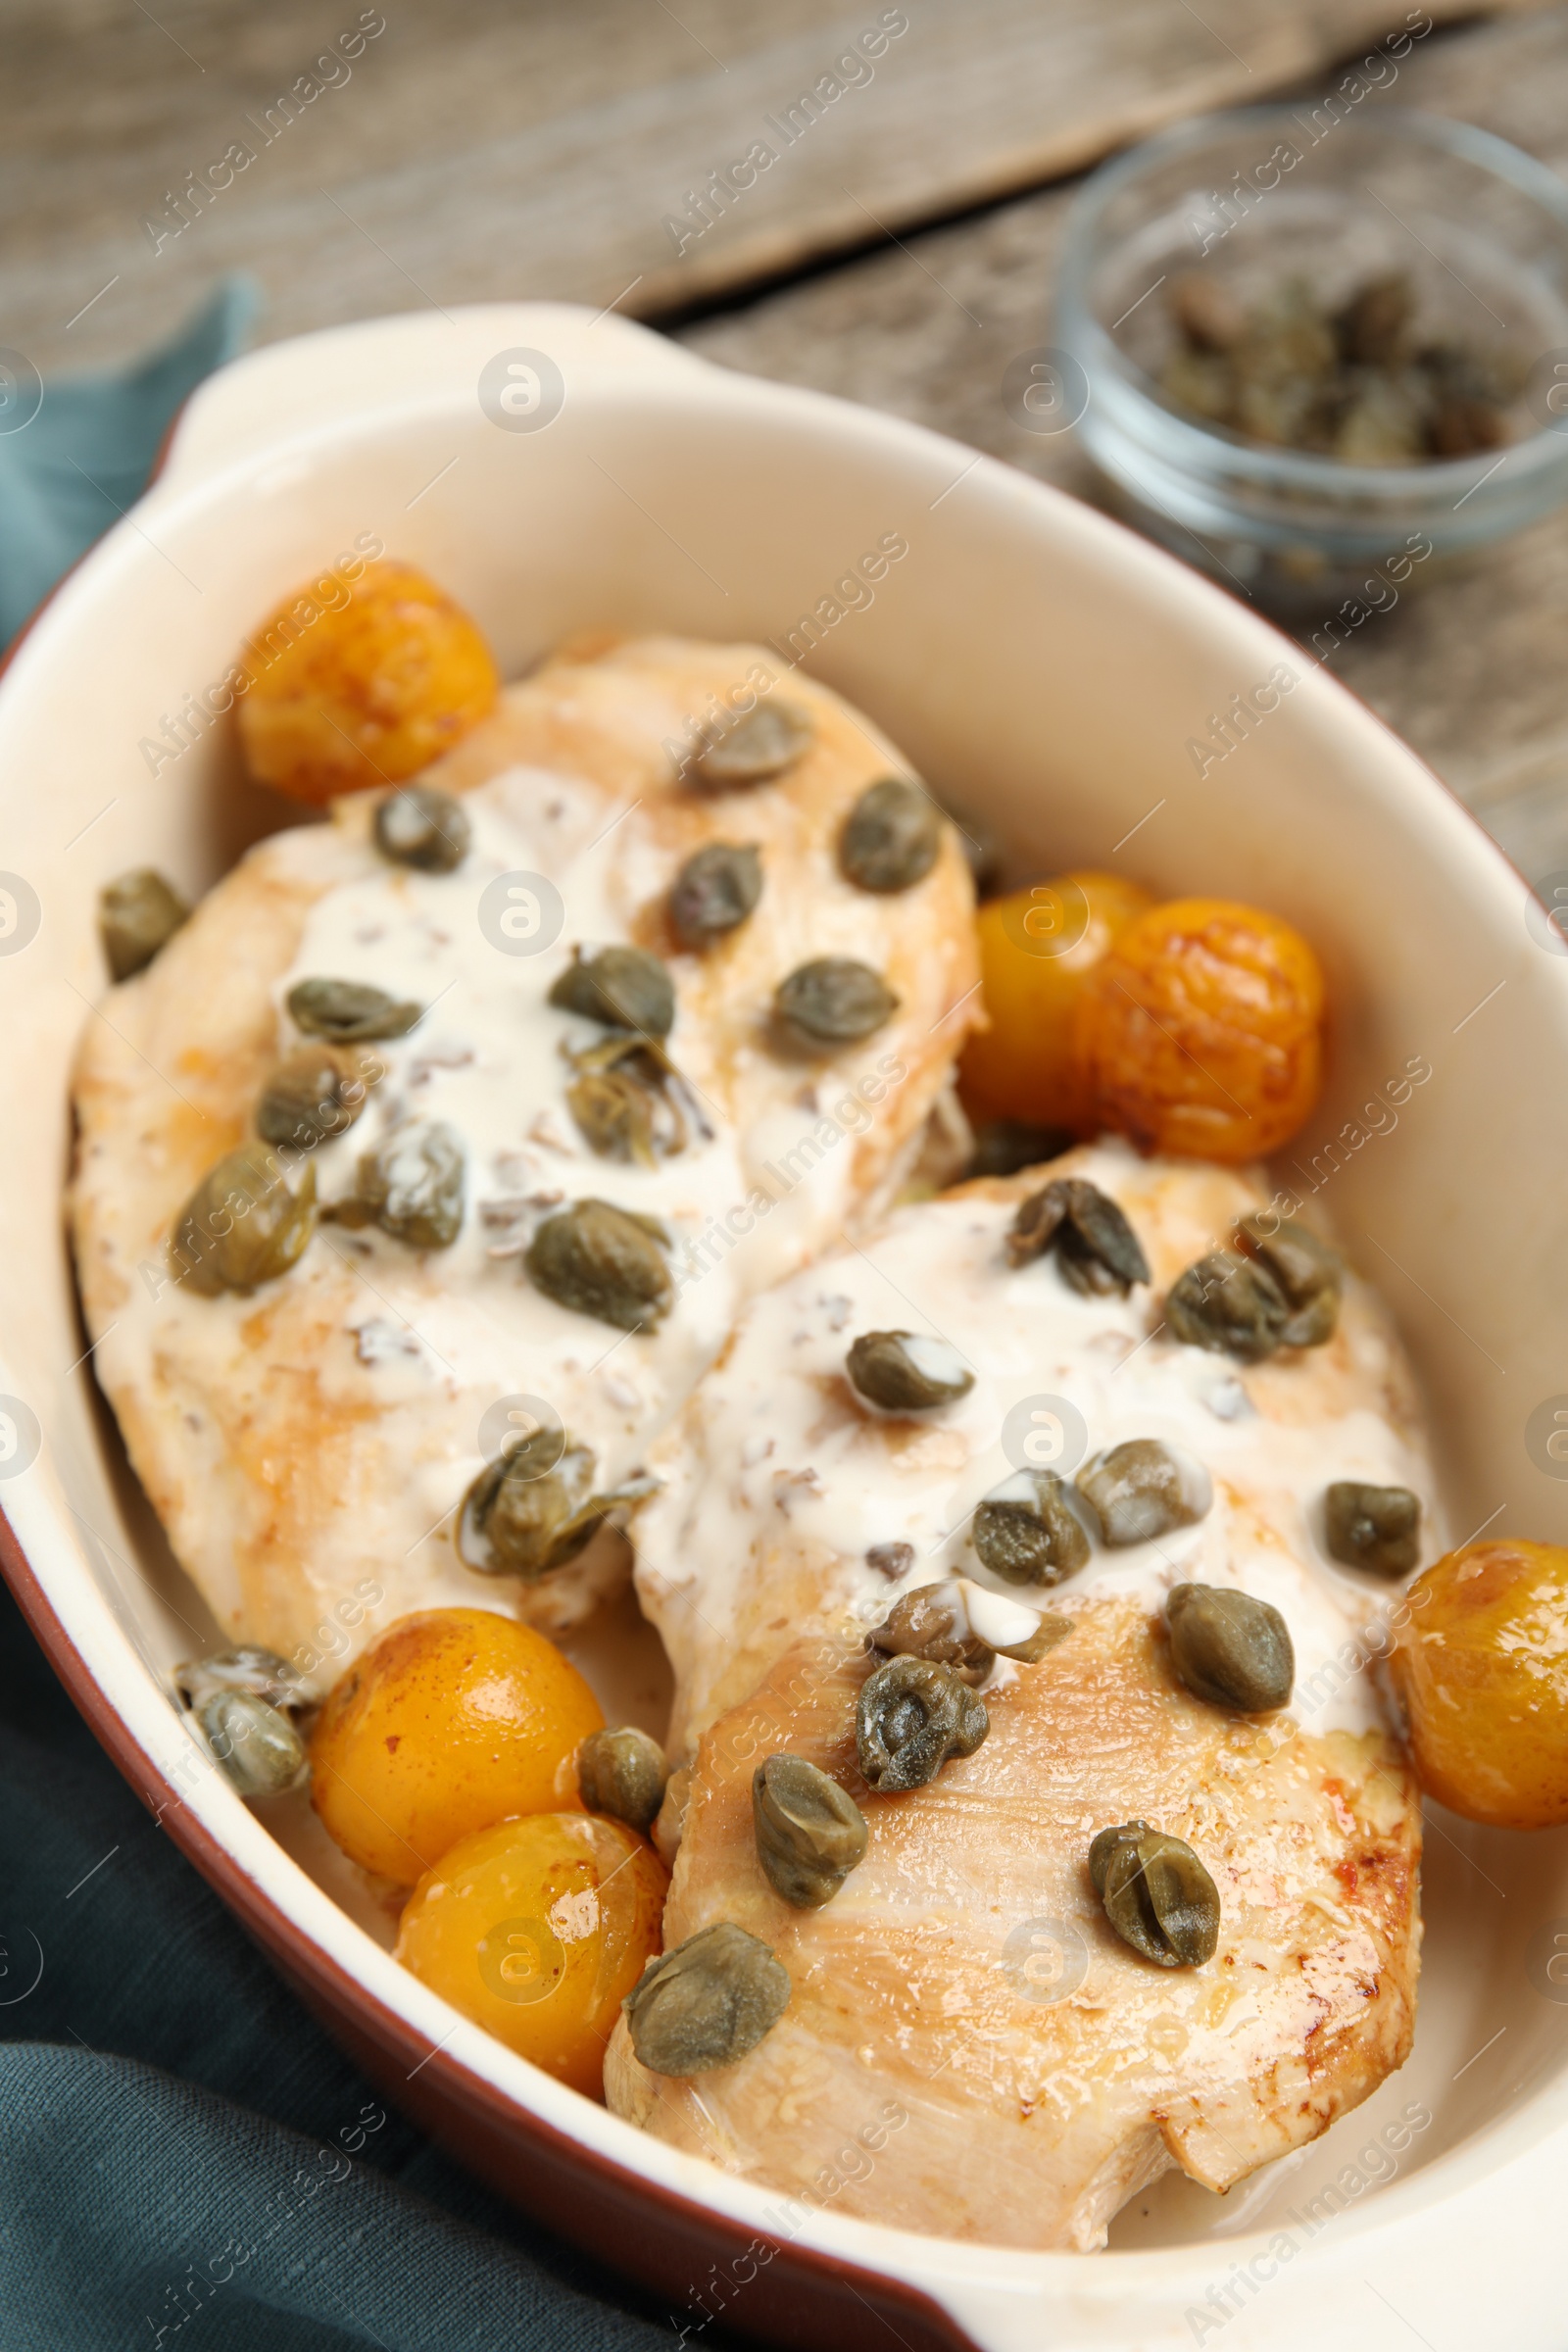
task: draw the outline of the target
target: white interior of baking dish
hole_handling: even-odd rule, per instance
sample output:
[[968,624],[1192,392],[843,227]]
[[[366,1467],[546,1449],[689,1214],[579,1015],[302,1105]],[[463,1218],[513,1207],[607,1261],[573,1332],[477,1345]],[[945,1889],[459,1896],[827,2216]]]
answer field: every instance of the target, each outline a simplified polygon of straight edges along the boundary
[[[474,612],[513,675],[566,632],[589,626],[785,641],[804,613],[828,612],[809,667],[873,714],[934,784],[997,823],[1022,870],[1117,861],[1163,892],[1230,893],[1278,908],[1314,941],[1329,971],[1335,1019],[1329,1092],[1296,1158],[1399,1318],[1431,1396],[1454,1527],[1568,1539],[1568,1488],[1536,1468],[1524,1442],[1531,1410],[1568,1385],[1568,964],[1530,935],[1525,887],[1461,809],[1368,713],[1246,611],[1093,513],[937,437],[844,405],[725,375],[615,320],[536,305],[394,320],[277,347],[225,373],[196,399],[160,485],[71,579],[24,642],[0,692],[0,865],[37,893],[37,936],[0,959],[0,1098],[8,1106],[0,1289],[0,1389],[37,1416],[42,1450],[0,1498],[60,1620],[136,1739],[271,1900],[388,2006],[521,2105],[636,2172],[761,2227],[777,2200],[653,2143],[508,2054],[395,1966],[379,1936],[326,1897],[347,1890],[306,1830],[276,1839],[194,1755],[163,1682],[208,1629],[132,1482],[89,1374],[62,1233],[70,1054],[104,989],[94,900],[106,877],[148,861],[199,892],[281,810],[241,783],[221,725],[152,775],[139,744],[224,671],[259,614],[366,532],[427,568]],[[1133,2203],[1102,2258],[1023,2255],[909,2237],[820,2211],[789,2225],[801,2238],[926,2287],[987,2347],[1207,2341],[1230,2298],[1229,2343],[1385,2345],[1408,2323],[1441,2347],[1505,2331],[1518,2347],[1558,2345],[1552,2256],[1568,2174],[1568,2014],[1544,1966],[1568,1926],[1568,1832],[1516,1838],[1436,1817],[1426,1845],[1427,1944],[1416,2053],[1404,2071],[1322,2141],[1221,2201],[1174,2178]],[[541,348],[564,370],[564,407],[542,430],[498,429],[475,392],[486,361]],[[1189,744],[1284,665],[1298,681],[1238,748],[1200,774]],[[1414,1058],[1433,1072],[1396,1113],[1347,1126]],[[835,588],[890,533],[908,544],[873,590]],[[646,1651],[618,1668],[627,1704],[658,1707]]]

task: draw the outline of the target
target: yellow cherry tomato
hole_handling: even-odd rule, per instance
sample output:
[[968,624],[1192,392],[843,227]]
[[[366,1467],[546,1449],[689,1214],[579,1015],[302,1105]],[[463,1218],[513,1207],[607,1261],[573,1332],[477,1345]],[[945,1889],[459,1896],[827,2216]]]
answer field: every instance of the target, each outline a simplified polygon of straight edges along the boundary
[[600,2097],[604,2053],[622,1999],[659,1949],[667,1875],[652,1849],[626,1825],[608,1818],[556,1811],[497,1824],[460,1840],[419,1882],[403,1912],[396,1955],[415,1975],[517,2053],[588,2096]]
[[1452,1811],[1479,1823],[1514,1829],[1544,1828],[1568,1822],[1568,1547],[1524,1541],[1473,1543],[1438,1561],[1413,1582],[1393,1656],[1393,1672],[1406,1711],[1412,1752],[1422,1787]]
[[350,1858],[382,1877],[410,1886],[465,1835],[509,1816],[576,1806],[575,1749],[605,1719],[587,1684],[556,1647],[536,1631],[491,1611],[451,1607],[410,1615],[385,1631],[339,1680],[321,1710],[312,1740],[312,1799],[325,1828]]
[[420,571],[403,563],[371,563],[352,586],[334,572],[307,585],[277,607],[245,648],[243,666],[250,682],[238,709],[244,756],[253,776],[299,800],[319,806],[341,793],[406,780],[451,750],[495,704],[500,682],[489,647],[472,619]]
[[975,1120],[1005,1118],[1031,1125],[1087,1132],[1090,1118],[1076,1065],[1075,1014],[1084,984],[1119,934],[1153,904],[1150,893],[1122,876],[1078,869],[983,905],[977,917],[984,1004],[993,1026],[969,1038],[959,1061],[959,1089],[967,1113]]

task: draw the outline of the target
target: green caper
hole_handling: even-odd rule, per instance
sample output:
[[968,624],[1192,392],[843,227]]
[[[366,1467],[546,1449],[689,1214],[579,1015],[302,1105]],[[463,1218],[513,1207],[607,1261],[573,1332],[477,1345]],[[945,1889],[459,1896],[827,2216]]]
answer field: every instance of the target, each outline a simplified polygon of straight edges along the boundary
[[1150,1269],[1142,1247],[1119,1204],[1086,1179],[1054,1179],[1020,1203],[1006,1242],[1008,1260],[1015,1268],[1054,1248],[1058,1270],[1069,1286],[1083,1295],[1128,1294],[1135,1283],[1149,1283]]
[[465,1155],[459,1135],[444,1121],[415,1120],[395,1129],[359,1161],[355,1194],[334,1206],[336,1221],[352,1226],[373,1223],[395,1240],[419,1250],[449,1248],[461,1232],[465,1209]]
[[1343,1260],[1311,1229],[1299,1221],[1264,1212],[1242,1218],[1235,1231],[1235,1249],[1268,1269],[1292,1311],[1278,1339],[1281,1347],[1320,1346],[1334,1335],[1338,1323],[1344,1276]]
[[176,1222],[170,1247],[175,1277],[210,1298],[225,1290],[247,1293],[288,1271],[305,1251],[317,1224],[315,1164],[307,1162],[292,1184],[277,1153],[259,1141],[245,1144],[220,1161],[195,1190]]
[[416,784],[401,787],[386,796],[378,805],[373,821],[373,836],[377,850],[390,860],[425,872],[447,874],[461,864],[471,845],[471,828],[467,813],[454,797],[433,787]]
[[661,1810],[669,1777],[663,1749],[645,1732],[630,1726],[594,1732],[579,1744],[576,1759],[581,1801],[589,1811],[618,1818],[640,1832],[646,1832]]
[[1214,1250],[1186,1270],[1172,1287],[1165,1300],[1165,1323],[1179,1342],[1232,1354],[1247,1362],[1258,1362],[1278,1349],[1291,1315],[1289,1303],[1269,1269],[1234,1251]]
[[612,1507],[643,1498],[655,1483],[643,1475],[629,1478],[612,1491],[594,1491],[595,1456],[590,1448],[564,1439],[559,1429],[540,1427],[515,1441],[472,1482],[459,1513],[458,1549],[466,1564],[479,1573],[535,1579],[572,1559],[583,1549]]
[[1418,1564],[1421,1504],[1411,1490],[1340,1480],[1327,1487],[1324,1504],[1325,1540],[1330,1556],[1347,1564],[1391,1576],[1406,1574]]
[[950,1757],[965,1757],[977,1749],[989,1732],[989,1715],[977,1693],[947,1666],[930,1659],[901,1654],[869,1675],[859,1693],[856,1718],[858,1761],[862,1776],[871,1788],[886,1795],[928,1785]]
[[612,1026],[662,1039],[669,1034],[675,1015],[675,996],[668,969],[657,956],[638,947],[613,945],[585,956],[580,946],[573,950],[573,962],[559,976],[548,994],[552,1004]]
[[813,732],[810,716],[800,705],[783,698],[760,701],[752,710],[730,722],[716,739],[706,746],[690,764],[692,780],[710,791],[743,788],[768,780],[792,765],[808,748]]
[[100,935],[113,980],[120,984],[149,964],[175,931],[189,918],[190,906],[160,872],[146,867],[125,872],[106,885],[99,896]]
[[1184,1449],[1152,1440],[1133,1440],[1098,1454],[1078,1476],[1077,1487],[1096,1511],[1106,1545],[1119,1546],[1150,1541],[1178,1528],[1195,1524],[1206,1515],[1212,1504],[1212,1483],[1206,1468]]
[[1173,1664],[1182,1683],[1200,1698],[1246,1713],[1267,1712],[1287,1704],[1292,1690],[1295,1667],[1294,1647],[1286,1621],[1277,1608],[1239,1590],[1181,1582],[1168,1593],[1166,1616]]
[[370,1086],[382,1073],[382,1066],[375,1058],[322,1043],[295,1050],[275,1066],[258,1101],[255,1112],[256,1131],[265,1142],[308,1151],[350,1128],[364,1110]]
[[942,839],[942,813],[928,796],[911,783],[888,777],[873,784],[859,795],[845,824],[839,846],[839,866],[848,880],[870,893],[887,894],[905,891],[923,879],[936,861]]
[[1067,1485],[1053,1472],[1029,1469],[1015,1473],[985,1497],[974,1512],[970,1540],[983,1564],[995,1574],[1014,1585],[1054,1586],[1082,1566],[1089,1556],[1089,1543],[1084,1528],[1070,1506]]
[[288,992],[287,1008],[297,1027],[306,1034],[343,1044],[392,1038],[406,1034],[422,1016],[424,1007],[412,1002],[397,1000],[370,984],[332,978],[312,978],[299,982]]
[[630,1331],[657,1324],[672,1305],[674,1292],[667,1264],[660,1245],[663,1230],[656,1221],[595,1199],[583,1199],[544,1220],[525,1253],[525,1268],[537,1287],[561,1305]]
[[866,1645],[888,1655],[911,1655],[939,1662],[971,1687],[978,1687],[989,1675],[995,1662],[996,1649],[980,1638],[970,1623],[962,1586],[956,1580],[917,1588],[900,1598],[882,1624],[869,1631]]
[[314,1686],[286,1659],[260,1644],[242,1644],[175,1667],[172,1679],[176,1692],[186,1706],[193,1709],[220,1690],[242,1690],[286,1713],[302,1712],[318,1704],[318,1694]]
[[307,1770],[307,1750],[300,1735],[284,1713],[247,1690],[232,1688],[216,1690],[197,1704],[192,1713],[223,1770],[241,1795],[251,1797],[281,1793],[297,1785]]
[[947,1341],[901,1331],[870,1332],[856,1339],[847,1353],[847,1370],[851,1382],[860,1396],[883,1409],[899,1412],[928,1409],[953,1402],[974,1387],[974,1375]]
[[649,1166],[683,1152],[694,1138],[710,1133],[691,1091],[656,1041],[617,1031],[592,1048],[568,1055],[576,1074],[566,1091],[566,1102],[577,1127],[596,1153],[607,1158]]
[[874,1033],[896,1012],[900,1000],[876,971],[855,958],[831,956],[811,960],[793,971],[775,990],[774,1013],[787,1038],[814,1050],[856,1042]]
[[1188,1843],[1135,1821],[1100,1832],[1091,1844],[1088,1860],[1091,1878],[1110,1925],[1121,1938],[1144,1957],[1162,1967],[1200,1966],[1211,1959],[1217,1946],[1220,1918],[1219,1893],[1205,1866]]
[[677,935],[688,948],[698,950],[741,925],[759,904],[762,886],[762,869],[758,847],[714,842],[703,847],[684,862],[672,888],[669,903],[670,919]]
[[701,1930],[672,1950],[650,1961],[636,1986],[622,2001],[637,2060],[654,2073],[687,2078],[734,2063],[759,2044],[782,2016],[792,1994],[790,1977],[767,1944],[730,1921],[719,1921]]
[[755,1838],[760,1866],[775,1891],[796,1908],[817,1908],[829,1901],[866,1853],[867,1832],[863,1814],[851,1796],[826,1772],[800,1756],[776,1753],[755,1770],[752,1787]]

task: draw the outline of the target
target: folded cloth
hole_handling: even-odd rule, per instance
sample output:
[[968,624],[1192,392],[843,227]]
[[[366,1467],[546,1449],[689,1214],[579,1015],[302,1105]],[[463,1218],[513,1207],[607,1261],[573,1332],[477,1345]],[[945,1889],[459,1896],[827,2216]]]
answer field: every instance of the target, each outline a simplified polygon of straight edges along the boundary
[[45,381],[38,403],[36,377],[15,382],[16,369],[7,370],[8,401],[0,409],[0,646],[9,641],[64,572],[141,494],[172,416],[204,377],[241,351],[259,303],[255,282],[239,274],[224,279],[171,342],[123,370]]
[[[6,2352],[333,2352],[360,2344],[418,2352],[648,2352],[672,2343],[669,2307],[617,2281],[497,2200],[395,2113],[314,2023],[103,1755],[51,1673],[9,1594],[0,1589],[0,2336]],[[715,2327],[696,2338],[708,2352],[729,2339]]]

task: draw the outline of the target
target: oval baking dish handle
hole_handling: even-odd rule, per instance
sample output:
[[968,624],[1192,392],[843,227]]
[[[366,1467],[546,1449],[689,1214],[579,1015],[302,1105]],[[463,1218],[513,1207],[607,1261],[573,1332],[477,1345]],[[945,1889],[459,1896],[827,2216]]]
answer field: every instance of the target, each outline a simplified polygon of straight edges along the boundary
[[465,389],[478,402],[485,368],[514,360],[524,368],[541,355],[569,382],[578,371],[690,372],[707,365],[654,331],[614,315],[562,302],[464,305],[448,313],[427,310],[332,328],[264,347],[216,371],[192,396],[173,427],[158,478],[158,489],[186,488],[248,455],[260,455],[300,431]]

